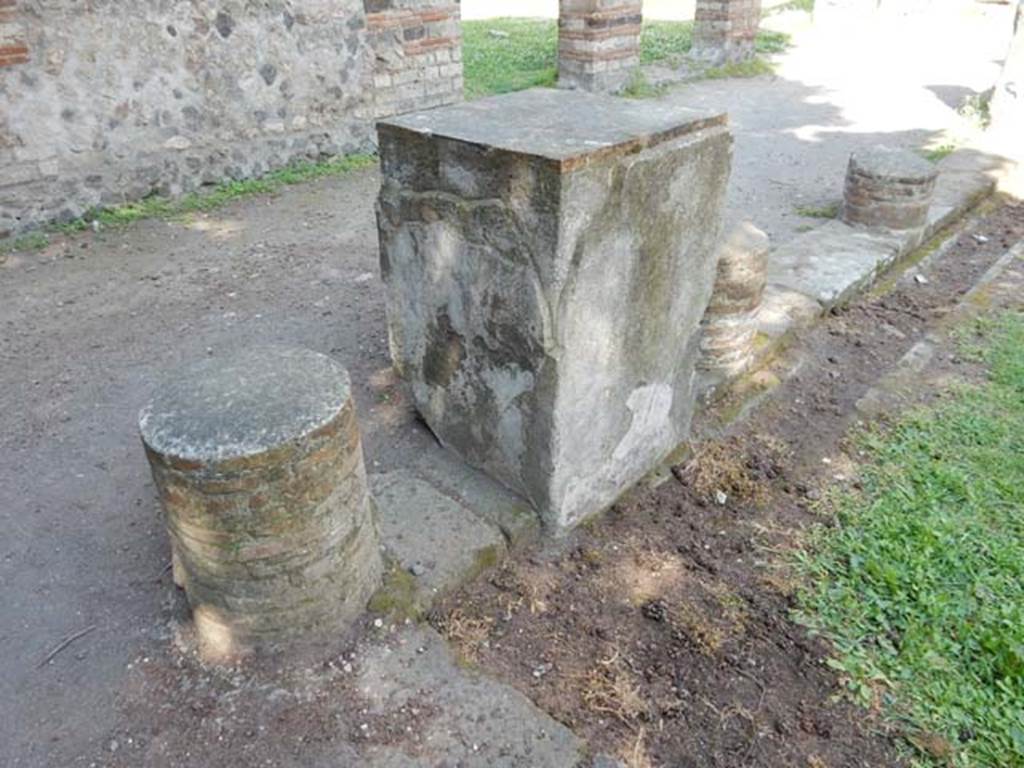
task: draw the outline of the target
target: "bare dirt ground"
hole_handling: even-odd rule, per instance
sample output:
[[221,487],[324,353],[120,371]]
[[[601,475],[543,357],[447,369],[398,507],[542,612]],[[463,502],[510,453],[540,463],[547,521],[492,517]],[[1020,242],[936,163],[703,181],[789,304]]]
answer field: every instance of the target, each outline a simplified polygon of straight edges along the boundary
[[700,447],[694,459],[674,469],[673,478],[653,490],[637,491],[614,507],[604,521],[574,535],[559,552],[520,554],[497,573],[452,597],[432,618],[471,664],[518,687],[543,708],[584,736],[592,748],[618,755],[634,766],[846,768],[900,764],[896,747],[901,736],[870,713],[841,703],[839,679],[822,663],[829,649],[789,619],[797,585],[787,571],[787,557],[812,527],[827,521],[815,510],[823,485],[851,480],[851,459],[844,454],[844,437],[857,417],[854,404],[936,321],[940,320],[996,259],[1024,235],[1024,204],[1009,205],[978,221],[923,270],[927,284],[912,271],[891,293],[858,301],[799,339],[796,356],[778,364],[791,367],[798,358],[799,370],[747,422]]

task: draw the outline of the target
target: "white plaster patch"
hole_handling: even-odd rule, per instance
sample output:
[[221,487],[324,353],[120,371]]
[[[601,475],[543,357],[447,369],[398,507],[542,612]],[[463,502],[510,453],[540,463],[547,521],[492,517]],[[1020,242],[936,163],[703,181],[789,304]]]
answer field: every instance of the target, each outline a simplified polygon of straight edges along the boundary
[[616,447],[612,457],[615,462],[625,462],[632,453],[648,450],[651,445],[662,445],[670,432],[670,417],[673,401],[673,390],[668,384],[652,384],[633,390],[626,403],[633,415],[630,427],[626,434]]

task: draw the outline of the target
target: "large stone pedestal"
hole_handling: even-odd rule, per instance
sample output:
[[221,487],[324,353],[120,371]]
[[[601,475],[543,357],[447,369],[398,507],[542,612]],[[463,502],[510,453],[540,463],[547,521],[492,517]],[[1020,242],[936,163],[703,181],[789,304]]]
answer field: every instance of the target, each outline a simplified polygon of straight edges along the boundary
[[700,321],[708,305],[715,274],[714,252],[731,159],[731,140],[725,116],[582,93],[539,89],[391,119],[379,125],[383,180],[378,212],[382,270],[387,288],[390,337],[395,364],[410,383],[418,409],[443,444],[532,501],[550,527],[560,530],[604,508],[686,438],[693,408]]

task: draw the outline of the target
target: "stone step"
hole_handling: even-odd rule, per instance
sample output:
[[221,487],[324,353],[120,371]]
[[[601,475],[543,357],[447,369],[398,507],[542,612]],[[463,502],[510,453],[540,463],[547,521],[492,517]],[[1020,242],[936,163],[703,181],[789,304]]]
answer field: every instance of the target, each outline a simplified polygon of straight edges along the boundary
[[422,715],[403,740],[365,749],[362,764],[371,768],[417,768],[447,765],[469,768],[573,768],[583,763],[581,740],[514,689],[476,673],[456,660],[442,637],[430,628],[410,625],[399,629],[382,644],[376,645],[359,654],[358,691],[368,704],[368,715],[379,717],[414,708]]
[[468,581],[484,570],[498,564],[507,552],[506,540],[500,529],[427,481],[407,470],[370,476],[370,485],[377,505],[382,543],[400,574],[389,579],[371,606],[385,613],[395,612],[401,615],[414,615],[429,607],[438,597]]

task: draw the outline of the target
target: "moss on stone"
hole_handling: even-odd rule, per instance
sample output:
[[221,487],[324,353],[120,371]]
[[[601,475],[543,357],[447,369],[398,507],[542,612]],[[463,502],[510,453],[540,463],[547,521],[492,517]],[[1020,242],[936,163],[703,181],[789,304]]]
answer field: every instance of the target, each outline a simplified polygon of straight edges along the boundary
[[398,564],[393,562],[386,569],[382,584],[370,599],[368,606],[370,612],[386,616],[396,621],[415,620],[423,613],[423,606],[417,582],[414,576]]

